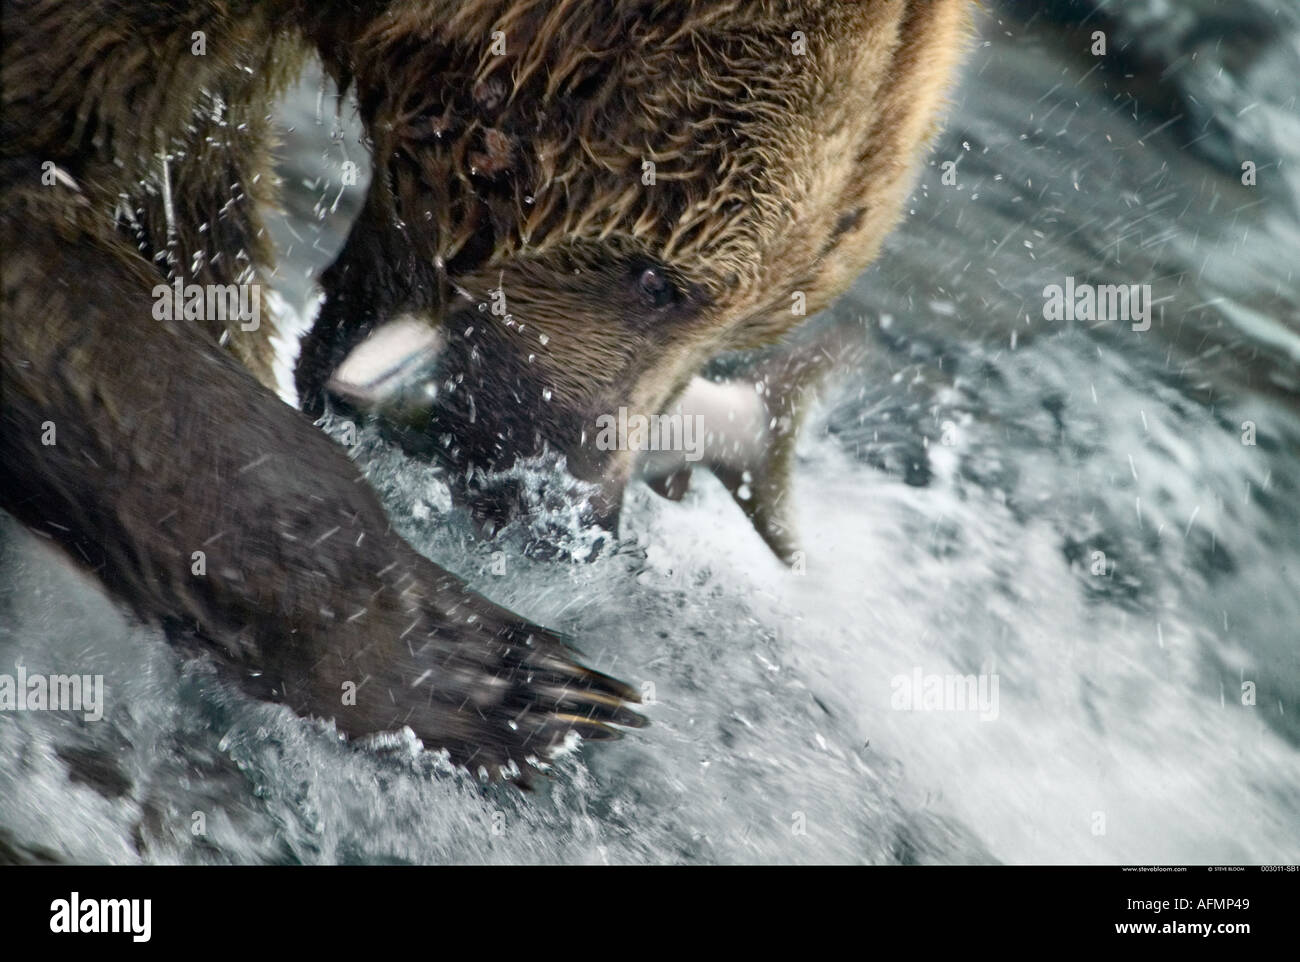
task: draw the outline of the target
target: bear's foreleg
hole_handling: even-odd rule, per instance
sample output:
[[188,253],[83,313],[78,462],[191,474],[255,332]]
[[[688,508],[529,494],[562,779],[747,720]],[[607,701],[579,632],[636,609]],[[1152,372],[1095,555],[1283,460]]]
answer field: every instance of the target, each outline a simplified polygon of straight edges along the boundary
[[457,578],[425,559],[394,534],[376,497],[338,446],[254,379],[191,322],[156,318],[158,273],[115,235],[99,236],[89,218],[80,226],[9,205],[0,214],[0,239],[5,251],[0,328],[0,506],[61,545],[145,619],[180,624],[211,644],[250,686],[267,689],[298,712],[334,720],[349,735],[411,727],[430,748],[447,748],[456,761],[494,774],[528,766],[574,730],[588,737],[609,737],[607,723],[640,724],[624,702],[637,700],[627,686],[576,664],[560,638],[475,595]]

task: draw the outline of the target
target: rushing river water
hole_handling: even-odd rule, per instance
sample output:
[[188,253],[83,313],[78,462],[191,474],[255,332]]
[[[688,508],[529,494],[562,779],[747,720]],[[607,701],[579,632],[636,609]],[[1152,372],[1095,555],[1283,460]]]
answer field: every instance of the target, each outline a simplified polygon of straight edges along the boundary
[[[881,260],[804,337],[835,324],[854,343],[800,441],[795,493],[806,564],[792,573],[773,560],[720,484],[702,477],[683,503],[663,502],[642,486],[629,492],[620,547],[586,564],[529,559],[522,528],[485,544],[429,470],[366,435],[358,449],[396,524],[419,548],[517,612],[573,635],[591,661],[651,693],[650,727],[559,760],[554,779],[535,795],[481,786],[396,734],[358,749],[329,728],[225,688],[203,660],[185,661],[158,632],[135,626],[41,542],[0,515],[0,671],[77,669],[106,676],[105,720],[55,712],[0,714],[0,861],[397,862],[1300,862],[1300,182],[1300,9],[1294,4],[1161,1],[1085,8],[1085,3],[1009,3],[987,12],[941,139]],[[288,219],[277,223],[284,300],[309,311],[311,271],[328,261],[364,186],[364,149],[308,79],[284,107]],[[1067,285],[1150,285],[1150,319],[1047,319],[1044,289]],[[935,676],[975,676],[984,702],[975,708],[922,698]],[[341,187],[341,162],[361,163],[361,186]],[[1094,29],[1106,33],[1108,57],[1093,57]]]

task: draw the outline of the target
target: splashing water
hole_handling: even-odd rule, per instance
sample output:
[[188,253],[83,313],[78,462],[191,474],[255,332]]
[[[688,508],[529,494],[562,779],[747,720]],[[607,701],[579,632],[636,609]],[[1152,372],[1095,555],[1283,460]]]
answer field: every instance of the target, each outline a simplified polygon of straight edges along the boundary
[[[681,504],[630,489],[619,540],[600,549],[554,464],[522,465],[512,476],[537,510],[486,541],[452,501],[442,478],[363,431],[356,453],[404,537],[495,601],[575,638],[590,664],[640,686],[652,726],[560,758],[538,795],[481,785],[400,733],[347,745],[333,728],[231,691],[204,660],[183,661],[158,633],[131,625],[84,575],[0,516],[0,664],[52,671],[69,662],[105,676],[108,704],[102,723],[54,711],[0,717],[0,861],[321,862],[1300,862],[1300,645],[1300,412],[1300,308],[1293,270],[1300,257],[1294,172],[1293,103],[1271,95],[1299,47],[1288,33],[1247,69],[1228,63],[1219,94],[1239,110],[1257,101],[1282,120],[1215,109],[1213,130],[1196,116],[1156,130],[1168,117],[1062,40],[1059,20],[991,14],[931,163],[885,256],[823,322],[854,326],[862,342],[826,393],[800,441],[794,490],[804,559],[792,572],[774,560],[720,484],[704,476]],[[1067,276],[1153,288],[1153,326],[1044,319],[1043,289]],[[979,706],[925,693],[960,676],[984,682]],[[1151,46],[1176,61],[1194,31],[1176,17]],[[1287,173],[1254,193],[1239,182],[1243,144],[1261,169]],[[529,548],[555,537],[589,564],[542,558]],[[317,88],[305,80],[297,110],[310,124]],[[1212,75],[1198,65],[1180,89],[1198,92]],[[334,201],[338,186],[317,181],[314,195]],[[943,182],[943,161],[957,160],[955,185]],[[1154,31],[1136,3],[1127,22]]]

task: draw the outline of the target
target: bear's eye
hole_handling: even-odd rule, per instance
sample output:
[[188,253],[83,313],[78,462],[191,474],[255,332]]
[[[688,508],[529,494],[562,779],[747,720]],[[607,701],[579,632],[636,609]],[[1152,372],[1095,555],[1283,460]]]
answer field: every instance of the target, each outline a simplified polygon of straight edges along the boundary
[[641,271],[637,283],[638,290],[642,298],[651,306],[657,308],[665,307],[677,300],[678,292],[672,281],[662,272],[656,268],[650,267]]

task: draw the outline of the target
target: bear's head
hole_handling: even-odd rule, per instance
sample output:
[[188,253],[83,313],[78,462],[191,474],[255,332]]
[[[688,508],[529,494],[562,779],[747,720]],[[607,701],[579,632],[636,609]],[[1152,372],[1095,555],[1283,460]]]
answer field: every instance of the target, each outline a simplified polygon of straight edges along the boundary
[[841,293],[871,260],[898,214],[964,40],[967,0],[754,0],[747,2],[605,0],[465,0],[397,4],[354,37],[335,37],[325,59],[353,82],[373,150],[374,174],[366,204],[342,254],[326,276],[322,323],[369,333],[397,320],[429,335],[416,338],[426,402],[404,416],[451,467],[499,469],[545,448],[562,453],[575,476],[603,484],[615,501],[630,470],[629,453],[598,445],[598,418],[625,410],[648,414],[666,411],[694,374],[719,353],[771,343]]

